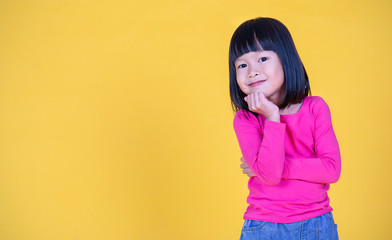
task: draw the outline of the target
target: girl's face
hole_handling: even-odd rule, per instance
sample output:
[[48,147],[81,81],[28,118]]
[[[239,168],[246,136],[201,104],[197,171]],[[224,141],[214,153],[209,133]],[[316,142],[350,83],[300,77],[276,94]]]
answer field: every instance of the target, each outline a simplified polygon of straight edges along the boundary
[[235,62],[237,83],[243,92],[248,95],[255,92],[262,92],[265,96],[265,97],[276,105],[279,105],[283,98],[285,90],[283,86],[284,80],[284,73],[282,65],[278,56],[274,51],[258,51],[256,52],[249,52],[239,57]]

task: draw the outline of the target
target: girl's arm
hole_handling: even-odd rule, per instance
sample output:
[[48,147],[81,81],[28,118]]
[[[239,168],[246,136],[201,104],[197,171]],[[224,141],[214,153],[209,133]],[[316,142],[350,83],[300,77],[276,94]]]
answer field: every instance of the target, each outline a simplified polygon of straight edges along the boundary
[[[321,98],[315,113],[315,130],[314,134],[315,148],[315,158],[295,157],[286,156],[284,170],[282,175],[282,179],[294,179],[307,181],[317,183],[332,183],[337,182],[340,176],[341,168],[341,163],[339,147],[335,134],[333,130],[329,107]],[[256,176],[254,172],[241,157],[243,173],[248,175],[250,178]]]
[[333,129],[330,111],[328,106],[323,99],[320,98],[314,111],[315,130],[314,131],[314,147],[315,157],[311,158],[305,158],[286,156],[285,164],[282,179],[296,179],[319,183],[333,183],[338,181],[341,171],[341,160],[338,142]]
[[275,185],[281,182],[285,159],[284,139],[286,128],[285,124],[279,122],[269,121],[265,121],[264,125],[262,130],[257,117],[245,110],[241,110],[236,113],[233,124],[243,157],[249,167],[263,183],[270,185]]

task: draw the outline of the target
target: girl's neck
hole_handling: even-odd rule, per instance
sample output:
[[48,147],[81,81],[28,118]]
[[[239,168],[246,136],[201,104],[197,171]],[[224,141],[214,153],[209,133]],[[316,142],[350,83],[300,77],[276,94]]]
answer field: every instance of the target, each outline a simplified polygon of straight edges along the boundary
[[303,104],[303,100],[301,103],[293,104],[288,107],[279,110],[281,116],[282,115],[287,115],[294,114],[299,112]]

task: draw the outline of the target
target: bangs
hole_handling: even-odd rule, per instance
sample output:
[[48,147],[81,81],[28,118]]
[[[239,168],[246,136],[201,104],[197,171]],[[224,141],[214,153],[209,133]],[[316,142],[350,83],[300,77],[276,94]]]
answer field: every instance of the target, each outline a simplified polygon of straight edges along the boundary
[[244,24],[237,29],[233,35],[230,43],[229,58],[231,64],[233,64],[238,58],[244,54],[251,52],[267,50],[274,50],[274,42],[268,29],[263,29],[258,25],[254,24],[250,23]]
[[245,35],[247,36],[241,36],[241,34],[237,34],[240,36],[233,36],[231,45],[230,46],[230,60],[233,65],[235,61],[241,56],[247,53],[257,51],[261,51],[265,49],[258,43],[259,42],[255,39],[255,35],[253,33],[249,34]]

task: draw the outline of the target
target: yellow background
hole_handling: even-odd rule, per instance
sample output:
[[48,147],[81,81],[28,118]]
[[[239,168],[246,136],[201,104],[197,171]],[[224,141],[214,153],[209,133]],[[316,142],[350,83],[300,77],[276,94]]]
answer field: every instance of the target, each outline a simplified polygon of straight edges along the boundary
[[392,239],[390,217],[392,213],[391,158],[391,42],[392,4],[389,0],[311,1],[210,1],[206,0],[178,1],[113,1],[41,0],[19,1],[1,0],[0,5],[0,240],[51,240],[152,239],[189,240],[212,239],[226,240],[239,239],[248,192],[247,177],[241,173],[239,149],[232,126],[233,113],[230,106],[228,83],[228,48],[230,37],[237,26],[247,19],[262,16],[274,17],[282,21],[290,30],[309,75],[313,95],[323,96],[331,108],[334,126],[341,148],[343,168],[340,182],[331,185],[330,196],[341,239]]

